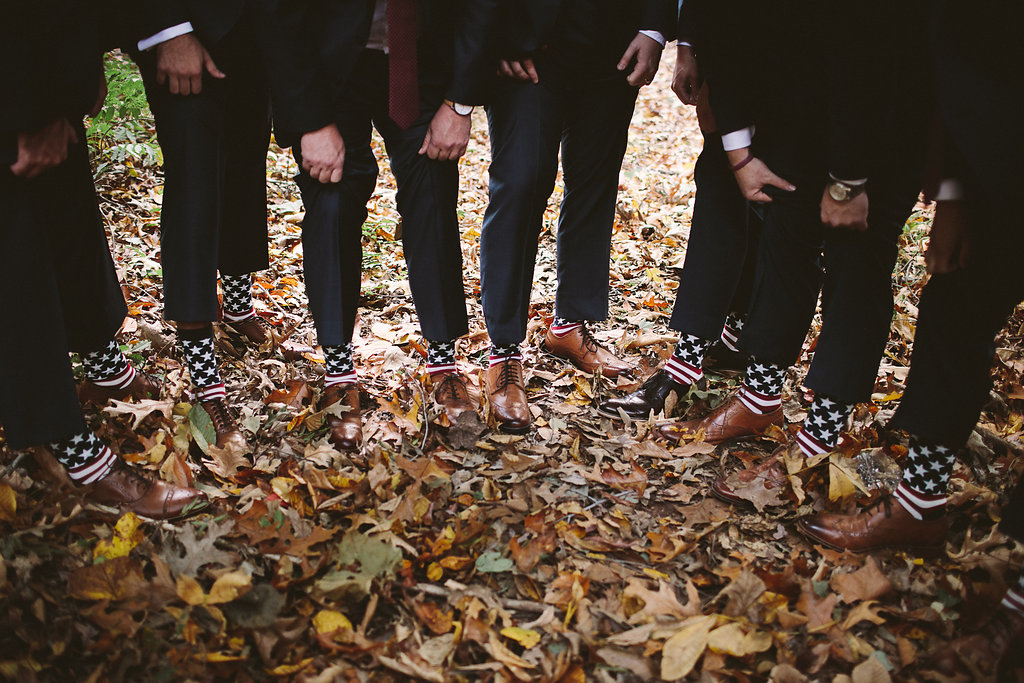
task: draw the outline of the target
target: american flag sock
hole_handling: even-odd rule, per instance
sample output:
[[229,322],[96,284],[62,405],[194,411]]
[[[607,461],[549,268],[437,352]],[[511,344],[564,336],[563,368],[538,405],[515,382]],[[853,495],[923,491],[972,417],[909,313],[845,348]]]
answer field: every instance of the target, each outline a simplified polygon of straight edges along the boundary
[[720,336],[720,340],[725,347],[734,352],[739,352],[738,342],[738,338],[744,323],[743,319],[737,313],[729,313]]
[[583,326],[583,321],[572,321],[556,316],[555,316],[551,324],[549,329],[552,334],[558,337],[562,337]]
[[111,340],[105,348],[92,352],[88,352],[81,355],[85,375],[88,380],[99,386],[116,390],[126,388],[136,378],[136,371],[115,341]]
[[849,417],[852,413],[854,405],[831,399],[820,394],[816,394],[807,417],[804,422],[796,437],[798,443],[805,456],[809,457],[831,451],[838,442],[841,431],[846,427]]
[[682,333],[672,354],[666,363],[665,368],[666,372],[678,383],[688,385],[694,384],[703,377],[702,367],[705,353],[713,343],[698,336],[686,333]]
[[941,517],[945,512],[947,486],[955,460],[955,453],[950,447],[924,442],[911,434],[907,457],[901,481],[893,495],[907,511],[918,520],[929,518]]
[[433,378],[457,372],[457,368],[455,360],[455,340],[441,341],[434,341],[428,340],[427,345],[427,372]]
[[355,370],[353,356],[353,347],[351,342],[343,344],[324,346],[323,350],[325,359],[326,373],[324,383],[324,387],[346,384],[352,384],[359,381]]
[[744,382],[738,394],[739,399],[748,409],[757,414],[767,414],[781,407],[782,391],[785,378],[786,369],[773,363],[757,360],[752,358],[747,367],[745,373]]
[[106,477],[116,462],[117,456],[91,432],[87,430],[67,439],[51,443],[50,447],[56,459],[64,465],[70,478],[75,482],[83,485],[93,483]]
[[223,319],[228,322],[240,322],[247,319],[255,314],[252,296],[252,274],[236,275],[221,274],[220,279],[223,296]]
[[205,401],[225,398],[224,384],[218,372],[217,359],[214,346],[212,325],[197,329],[179,329],[178,333],[192,382],[197,391],[197,396],[200,401]]
[[508,360],[522,360],[519,344],[511,344],[507,345],[492,345],[489,354],[489,367]]
[[1008,590],[1002,601],[1002,606],[1015,612],[1024,618],[1024,573],[1022,573],[1016,586]]

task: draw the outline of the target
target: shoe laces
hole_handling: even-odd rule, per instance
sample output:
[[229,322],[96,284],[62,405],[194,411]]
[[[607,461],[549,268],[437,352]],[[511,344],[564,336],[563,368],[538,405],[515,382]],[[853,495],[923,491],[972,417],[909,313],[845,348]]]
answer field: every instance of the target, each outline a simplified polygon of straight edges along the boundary
[[137,468],[129,465],[122,461],[117,465],[116,470],[121,472],[126,480],[139,486],[143,492],[147,491],[154,483],[153,479],[145,474]]
[[520,366],[511,360],[506,360],[501,362],[497,384],[499,389],[503,389],[512,384],[518,384],[520,381]]
[[464,389],[466,384],[464,379],[455,373],[451,373],[444,376],[440,382],[438,387],[437,394],[438,398],[444,398],[446,393],[450,399],[457,400],[460,398],[460,390]]
[[881,507],[884,507],[886,519],[892,517],[892,510],[893,500],[891,496],[885,495],[867,507],[864,511],[865,514],[872,514]]
[[234,428],[235,424],[233,417],[222,400],[218,399],[213,401],[203,402],[203,407],[209,415],[214,426],[215,433],[221,433]]
[[589,352],[596,353],[601,347],[590,331],[585,323],[582,323],[580,328],[582,337],[582,344]]

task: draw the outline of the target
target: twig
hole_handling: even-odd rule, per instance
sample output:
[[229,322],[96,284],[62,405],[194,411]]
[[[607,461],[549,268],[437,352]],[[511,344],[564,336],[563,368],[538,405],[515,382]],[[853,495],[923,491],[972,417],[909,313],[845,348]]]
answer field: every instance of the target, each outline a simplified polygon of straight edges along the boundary
[[18,454],[14,459],[0,474],[0,479],[5,478],[19,466],[22,461],[27,457],[28,453],[27,451]]
[[[535,613],[543,613],[549,606],[539,602],[506,598],[495,596],[501,603],[505,607],[511,610]],[[425,583],[416,583],[415,589],[427,594],[450,599],[452,592],[444,587],[433,584]],[[450,580],[447,583],[453,586],[457,590],[469,590],[471,587]]]

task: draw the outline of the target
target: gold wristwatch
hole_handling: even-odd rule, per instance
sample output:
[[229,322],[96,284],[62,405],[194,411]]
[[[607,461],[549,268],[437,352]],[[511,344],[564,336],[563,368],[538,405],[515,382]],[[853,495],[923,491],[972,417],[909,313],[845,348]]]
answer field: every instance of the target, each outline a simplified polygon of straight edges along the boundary
[[474,106],[457,103],[449,99],[444,99],[444,103],[451,108],[454,112],[460,116],[467,116],[471,115],[475,108]]
[[830,197],[837,202],[845,202],[851,200],[861,193],[865,190],[866,183],[852,184],[830,177],[827,186],[827,190]]

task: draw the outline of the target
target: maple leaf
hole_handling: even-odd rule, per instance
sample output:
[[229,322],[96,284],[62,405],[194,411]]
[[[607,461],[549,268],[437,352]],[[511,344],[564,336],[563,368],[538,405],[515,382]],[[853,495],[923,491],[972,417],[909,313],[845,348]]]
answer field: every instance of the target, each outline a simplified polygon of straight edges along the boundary
[[699,595],[693,583],[688,580],[686,588],[688,601],[685,606],[679,602],[674,589],[667,582],[659,581],[657,591],[649,590],[642,579],[630,578],[623,592],[623,599],[628,617],[628,623],[633,624],[644,621],[653,621],[660,617],[665,616],[681,619],[699,615],[701,611],[701,605]]
[[235,522],[230,519],[210,522],[201,538],[196,537],[198,526],[194,524],[186,524],[181,527],[179,532],[173,536],[173,543],[165,543],[161,549],[160,556],[175,575],[196,576],[201,567],[208,564],[223,566],[233,566],[239,561],[239,556],[233,552],[222,550],[216,546],[217,542],[225,538],[235,527]]
[[111,415],[118,415],[127,414],[133,417],[132,429],[137,429],[141,421],[156,411],[166,419],[170,419],[175,405],[174,400],[157,400],[141,399],[134,403],[119,401],[112,399],[109,406],[102,410]]
[[851,603],[863,600],[873,600],[881,597],[891,591],[892,585],[890,581],[880,570],[873,556],[869,556],[862,568],[854,572],[842,574],[834,573],[831,582],[833,589],[839,593],[843,602]]
[[242,469],[250,467],[251,463],[246,456],[247,449],[231,440],[223,449],[210,443],[203,459],[204,466],[219,477],[230,480]]

